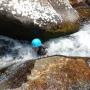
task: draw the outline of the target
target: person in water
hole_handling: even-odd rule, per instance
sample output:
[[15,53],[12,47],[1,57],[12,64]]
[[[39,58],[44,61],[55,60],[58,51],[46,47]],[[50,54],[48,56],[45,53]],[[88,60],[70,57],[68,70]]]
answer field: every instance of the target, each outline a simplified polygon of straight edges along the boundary
[[44,46],[39,38],[36,38],[32,40],[31,44],[34,50],[37,54],[37,55],[41,56],[46,55],[47,51],[46,52],[46,47]]

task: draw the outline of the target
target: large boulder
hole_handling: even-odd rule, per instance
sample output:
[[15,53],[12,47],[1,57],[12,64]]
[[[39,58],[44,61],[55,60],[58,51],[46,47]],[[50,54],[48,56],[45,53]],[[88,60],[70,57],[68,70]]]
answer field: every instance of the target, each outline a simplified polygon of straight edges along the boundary
[[2,77],[2,81],[0,81],[0,90],[62,90],[60,89],[67,90],[89,90],[90,88],[90,58],[71,57],[59,56],[51,56],[53,57],[48,57],[36,60],[28,61],[25,62],[25,63],[18,65],[12,67],[7,70],[2,71],[2,75],[1,74],[0,78],[1,80],[1,75]]
[[86,0],[86,2],[90,7],[90,0]]
[[0,34],[2,34],[14,37],[22,37],[22,39],[26,37],[26,38],[31,39],[35,37],[39,37],[45,39],[47,39],[67,34],[72,33],[77,31],[79,27],[79,21],[78,23],[79,16],[76,10],[71,6],[69,1],[67,0],[62,1],[58,0],[57,1],[55,0],[1,0],[0,3]]
[[28,85],[28,86],[27,90],[89,90],[90,88],[90,69],[87,63],[86,64],[86,60],[89,60],[85,58],[78,58],[62,57],[56,56],[54,57],[50,57],[39,60],[38,60],[35,62],[33,70],[31,71],[31,75],[28,75],[28,83],[27,81]]

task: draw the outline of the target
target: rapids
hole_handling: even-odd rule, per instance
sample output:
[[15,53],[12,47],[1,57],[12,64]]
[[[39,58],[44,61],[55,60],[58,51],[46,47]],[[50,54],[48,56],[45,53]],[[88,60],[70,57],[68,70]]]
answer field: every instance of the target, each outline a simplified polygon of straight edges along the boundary
[[[45,41],[45,45],[47,46],[47,54],[48,56],[57,55],[73,56],[86,57],[90,57],[90,22],[83,24],[78,32],[75,33],[68,36],[61,37],[54,39],[48,40],[46,43]],[[2,36],[0,36],[0,69],[2,69],[9,66],[13,64],[20,63],[21,63],[27,60],[33,60],[39,58],[36,54],[32,49],[30,45],[31,43],[27,41],[23,41],[21,42],[17,40],[12,39],[8,37]]]

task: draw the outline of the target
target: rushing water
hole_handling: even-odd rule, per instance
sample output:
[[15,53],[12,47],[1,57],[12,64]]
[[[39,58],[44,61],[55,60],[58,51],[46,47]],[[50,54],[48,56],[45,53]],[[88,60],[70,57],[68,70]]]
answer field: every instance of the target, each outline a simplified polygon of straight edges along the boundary
[[48,51],[48,55],[57,55],[55,54],[59,55],[74,56],[89,57],[90,57],[90,23],[86,24],[85,23],[82,27],[81,25],[81,29],[77,32],[67,37],[64,37],[51,40],[47,43],[49,44]]
[[[47,55],[51,56],[52,55],[59,55],[74,56],[89,57],[90,57],[90,22],[88,23],[87,23],[82,26],[81,27],[79,31],[73,34],[66,37],[62,37],[50,40],[44,43],[48,46],[47,51],[48,51]],[[23,62],[24,61],[38,58],[38,57],[34,51],[32,49],[30,45],[30,42],[24,41],[22,43],[16,40],[14,40],[10,38],[4,36],[0,36],[0,50],[1,48],[0,53],[0,69],[2,69],[3,68],[19,62]]]

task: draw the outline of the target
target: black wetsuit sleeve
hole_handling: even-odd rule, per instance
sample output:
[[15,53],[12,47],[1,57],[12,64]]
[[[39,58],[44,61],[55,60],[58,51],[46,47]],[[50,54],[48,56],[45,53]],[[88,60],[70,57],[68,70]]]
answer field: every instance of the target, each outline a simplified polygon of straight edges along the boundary
[[46,55],[47,52],[45,47],[41,46],[40,46],[38,51],[37,52],[38,55]]

